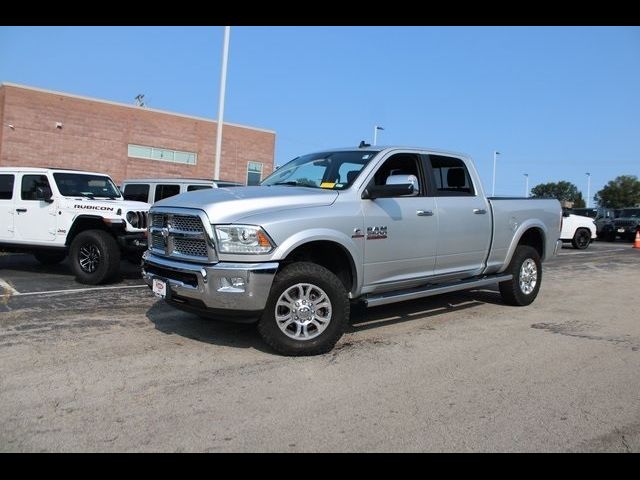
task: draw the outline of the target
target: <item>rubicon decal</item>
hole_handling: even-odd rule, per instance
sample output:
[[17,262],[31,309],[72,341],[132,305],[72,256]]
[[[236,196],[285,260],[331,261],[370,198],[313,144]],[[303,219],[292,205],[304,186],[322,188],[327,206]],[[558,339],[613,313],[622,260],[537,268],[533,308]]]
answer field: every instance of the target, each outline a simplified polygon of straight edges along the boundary
[[113,211],[114,209],[113,207],[103,206],[92,205],[88,205],[74,204],[74,208],[79,209],[91,210],[102,211]]

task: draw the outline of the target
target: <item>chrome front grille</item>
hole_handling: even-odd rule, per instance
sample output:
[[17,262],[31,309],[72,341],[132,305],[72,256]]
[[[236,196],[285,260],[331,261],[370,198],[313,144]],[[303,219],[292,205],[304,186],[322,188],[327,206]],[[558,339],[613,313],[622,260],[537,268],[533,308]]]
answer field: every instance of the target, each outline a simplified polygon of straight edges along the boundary
[[174,215],[171,224],[174,228],[184,231],[193,232],[203,232],[203,226],[201,221],[199,217],[188,216],[182,215]]
[[200,239],[182,238],[174,238],[174,252],[179,254],[194,257],[207,257],[207,249],[205,241]]
[[151,238],[150,249],[154,254],[170,258],[209,263],[216,261],[217,259],[213,245],[211,230],[206,215],[202,212],[196,211],[192,214],[185,214],[183,208],[176,212],[170,208],[151,212],[150,227],[150,234]]

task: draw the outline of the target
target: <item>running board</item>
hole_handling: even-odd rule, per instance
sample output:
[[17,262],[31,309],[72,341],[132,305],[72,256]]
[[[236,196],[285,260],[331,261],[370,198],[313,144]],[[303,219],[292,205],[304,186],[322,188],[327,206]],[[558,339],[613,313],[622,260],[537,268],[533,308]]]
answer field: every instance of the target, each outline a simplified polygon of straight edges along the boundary
[[487,276],[476,279],[465,280],[447,284],[433,285],[405,290],[394,291],[381,294],[374,294],[366,296],[364,301],[367,306],[377,306],[397,302],[416,299],[440,294],[480,287],[513,279],[510,273],[505,275],[499,275]]

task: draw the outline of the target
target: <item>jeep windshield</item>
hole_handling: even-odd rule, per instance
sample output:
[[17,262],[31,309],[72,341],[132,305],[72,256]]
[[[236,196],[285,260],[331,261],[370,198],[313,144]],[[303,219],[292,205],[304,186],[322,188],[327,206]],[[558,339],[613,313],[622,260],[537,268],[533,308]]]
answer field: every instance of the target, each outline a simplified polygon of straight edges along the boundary
[[282,185],[341,190],[347,189],[351,186],[362,170],[380,151],[366,151],[337,151],[316,153],[297,157],[279,168],[262,182],[261,186],[269,186]]
[[120,192],[109,177],[100,175],[73,173],[54,173],[53,175],[60,194],[64,196],[76,197],[101,198],[108,198],[113,199],[120,198]]

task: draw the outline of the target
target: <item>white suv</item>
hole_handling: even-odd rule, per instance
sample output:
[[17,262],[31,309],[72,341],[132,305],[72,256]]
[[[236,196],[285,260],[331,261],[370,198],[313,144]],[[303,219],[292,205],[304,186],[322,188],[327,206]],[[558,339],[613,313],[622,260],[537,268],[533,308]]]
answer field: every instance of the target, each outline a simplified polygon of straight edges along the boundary
[[571,242],[572,246],[577,249],[585,249],[589,246],[591,242],[597,238],[595,219],[589,217],[571,214],[568,210],[563,212],[563,219],[561,233],[560,237],[563,242]]
[[185,192],[204,189],[234,187],[243,185],[239,183],[229,181],[198,179],[172,178],[147,178],[145,179],[127,179],[122,183],[121,190],[123,195],[126,200],[142,201],[151,204],[163,199]]
[[58,264],[68,255],[71,261],[71,267],[78,281],[87,284],[100,284],[110,280],[118,273],[121,256],[138,263],[147,245],[147,215],[150,205],[146,203],[125,201],[109,176],[98,173],[60,169],[21,167],[1,167],[0,172],[0,250],[31,253],[43,264]]

